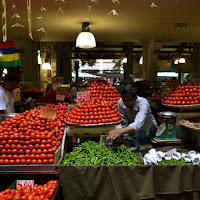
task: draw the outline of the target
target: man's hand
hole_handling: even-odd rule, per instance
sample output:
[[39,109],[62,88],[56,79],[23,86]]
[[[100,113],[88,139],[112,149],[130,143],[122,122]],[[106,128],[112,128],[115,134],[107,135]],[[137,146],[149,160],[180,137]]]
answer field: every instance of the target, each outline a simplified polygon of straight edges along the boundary
[[135,132],[134,129],[129,126],[116,130],[113,130],[107,133],[107,139],[115,139],[126,133],[134,133]]
[[107,139],[115,139],[121,136],[123,133],[122,134],[120,130],[122,130],[120,129],[118,130],[113,130],[107,133]]

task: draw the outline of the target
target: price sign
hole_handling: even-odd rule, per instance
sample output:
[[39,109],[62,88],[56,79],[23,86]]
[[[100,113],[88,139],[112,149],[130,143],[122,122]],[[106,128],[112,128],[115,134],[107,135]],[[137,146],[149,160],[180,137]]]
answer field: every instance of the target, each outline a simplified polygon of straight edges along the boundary
[[165,153],[169,155],[172,156],[173,154],[173,153],[177,152],[176,148],[174,148],[170,150]]
[[16,184],[16,188],[21,187],[31,186],[32,189],[34,185],[34,180],[17,180]]
[[61,101],[65,101],[65,95],[60,94],[56,94],[56,100]]
[[77,92],[77,101],[80,102],[86,101],[90,100],[90,92]]
[[52,83],[53,90],[57,90],[60,86],[61,88],[61,83],[54,83],[53,85]]

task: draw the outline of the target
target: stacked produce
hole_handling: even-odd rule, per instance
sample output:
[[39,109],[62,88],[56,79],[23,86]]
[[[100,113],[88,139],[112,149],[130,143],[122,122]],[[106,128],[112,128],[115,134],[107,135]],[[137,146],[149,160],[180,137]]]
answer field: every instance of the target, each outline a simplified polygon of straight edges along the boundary
[[183,83],[176,87],[174,87],[170,90],[169,94],[166,95],[163,102],[164,104],[181,105],[188,105],[199,104],[200,102],[200,85],[198,85],[195,83],[190,82],[188,83]]
[[67,116],[67,103],[59,104],[57,105],[47,105],[47,107],[56,109],[57,113],[56,117],[53,119],[46,120],[48,119],[39,116],[41,107],[34,108],[29,111],[26,111],[11,118],[8,118],[0,123],[0,165],[26,164],[54,164],[54,153],[61,143],[62,138],[64,133],[64,129],[65,125],[64,120]]
[[44,93],[40,90],[29,88],[31,89],[22,90],[21,92],[25,98],[32,97],[33,99],[37,99],[41,97],[43,94]]
[[162,96],[157,94],[152,94],[151,99],[152,100],[162,100]]
[[[54,91],[51,91],[47,93],[41,97],[40,98],[38,101],[40,103],[57,103],[60,101],[56,100],[56,90],[52,90]],[[65,102],[70,103],[73,101],[71,96],[71,92],[69,92],[65,94]]]
[[90,99],[95,100],[99,99],[105,101],[112,101],[116,104],[120,98],[121,98],[119,93],[115,86],[113,86],[105,81],[101,80],[93,82],[90,86],[87,87],[85,91],[89,91],[90,93]]
[[70,113],[67,117],[66,120],[69,122],[81,124],[93,124],[106,123],[110,123],[115,122],[120,120],[121,118],[116,105],[114,105],[114,102],[100,101],[99,99],[95,100],[97,101],[93,100],[80,103],[77,103],[75,107]]
[[8,188],[5,190],[0,192],[0,200],[39,200],[43,199],[44,200],[50,200],[53,196],[57,187],[58,181],[56,180],[50,180],[52,181],[48,181],[47,184],[42,185],[34,184],[33,188],[30,187],[32,186],[20,187],[13,189]]
[[66,153],[66,154],[63,161],[62,162],[63,165],[134,165],[141,164],[140,156],[139,153],[134,153],[129,150],[129,148],[123,145],[115,147],[107,147],[97,143],[93,141],[88,141],[83,143],[77,147],[75,147],[73,151],[69,153]]
[[165,83],[165,87],[167,88],[171,88],[176,86],[180,84],[180,81],[176,80],[167,80]]
[[184,164],[182,165],[189,164],[200,164],[200,154],[193,150],[192,150],[187,153],[181,153],[176,150],[176,148],[166,152],[158,151],[154,150],[156,149],[151,149],[145,154],[143,159],[145,165],[150,164],[167,165]]

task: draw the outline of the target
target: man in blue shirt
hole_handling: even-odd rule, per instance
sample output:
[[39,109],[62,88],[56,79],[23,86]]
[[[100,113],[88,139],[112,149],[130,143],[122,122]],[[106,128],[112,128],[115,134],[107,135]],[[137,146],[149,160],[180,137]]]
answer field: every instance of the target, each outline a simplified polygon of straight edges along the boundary
[[129,140],[132,140],[132,142],[135,146],[133,150],[140,148],[140,150],[144,149],[145,144],[150,143],[150,140],[147,138],[151,138],[155,136],[156,129],[157,127],[157,123],[154,117],[151,112],[150,106],[147,99],[138,96],[137,93],[137,89],[130,84],[125,86],[124,87],[122,91],[122,97],[118,102],[118,109],[120,113],[122,120],[121,124],[122,128],[117,130],[113,130],[108,133],[107,138],[108,139],[115,139],[123,135],[127,137],[129,134]]

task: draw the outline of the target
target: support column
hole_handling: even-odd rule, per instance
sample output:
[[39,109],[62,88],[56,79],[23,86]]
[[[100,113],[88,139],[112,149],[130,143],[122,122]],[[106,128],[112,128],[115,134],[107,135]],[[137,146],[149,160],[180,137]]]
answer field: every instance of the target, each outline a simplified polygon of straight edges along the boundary
[[23,85],[24,89],[28,88],[32,88],[39,89],[39,69],[37,61],[37,59],[38,43],[28,39],[21,39],[14,41],[14,47],[19,50],[20,56],[20,57],[22,69],[23,76],[22,74],[23,80]]
[[126,50],[127,64],[125,66],[126,69],[124,69],[125,77],[124,77],[125,79],[124,80],[126,84],[131,83],[132,81],[132,79],[130,75],[133,74],[133,42],[127,42],[126,44],[125,42]]
[[162,42],[158,41],[156,41],[153,39],[147,43],[144,44],[143,53],[143,63],[144,61],[143,78],[144,80],[157,81],[157,77],[158,61],[158,53],[162,47]]
[[142,54],[143,58],[142,72],[142,76],[143,80],[148,80],[148,76],[149,72],[148,67],[148,43],[146,42],[144,43],[143,44],[143,56]]
[[192,77],[195,78],[200,78],[200,43],[194,43],[193,46],[193,62],[192,60],[193,64]]
[[79,72],[78,74],[79,66],[79,61],[75,61],[74,70],[75,68],[75,83],[78,84],[79,82]]
[[58,42],[56,43],[57,61],[57,76],[63,76],[64,80],[65,81],[63,82],[68,84],[72,82],[72,77],[71,73],[72,73],[71,54],[71,46],[69,42]]

